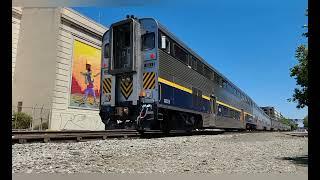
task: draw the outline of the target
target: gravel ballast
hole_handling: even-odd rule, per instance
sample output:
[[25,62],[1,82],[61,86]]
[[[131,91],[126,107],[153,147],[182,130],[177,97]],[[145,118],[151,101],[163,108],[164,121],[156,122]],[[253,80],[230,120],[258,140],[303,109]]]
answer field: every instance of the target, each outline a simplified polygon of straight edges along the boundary
[[146,139],[119,139],[64,143],[44,143],[16,144],[12,145],[12,172],[15,173],[125,173],[211,173],[215,174],[238,173],[284,173],[307,174],[307,169],[308,139],[304,137],[297,137],[286,135],[280,132],[267,133],[253,133],[231,134],[192,136],[173,137]]

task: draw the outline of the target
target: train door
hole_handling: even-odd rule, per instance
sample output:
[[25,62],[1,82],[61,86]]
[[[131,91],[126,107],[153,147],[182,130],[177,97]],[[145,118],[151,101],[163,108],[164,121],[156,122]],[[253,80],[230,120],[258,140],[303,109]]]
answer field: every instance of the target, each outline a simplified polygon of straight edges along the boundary
[[245,120],[245,116],[243,108],[242,110],[241,108],[240,121],[242,124],[242,128],[245,128],[246,123]]
[[210,126],[215,126],[215,120],[217,108],[216,105],[216,98],[215,96],[211,96],[211,113],[210,124],[209,122]]
[[211,112],[212,114],[216,114],[216,97],[214,96],[212,97],[211,98]]

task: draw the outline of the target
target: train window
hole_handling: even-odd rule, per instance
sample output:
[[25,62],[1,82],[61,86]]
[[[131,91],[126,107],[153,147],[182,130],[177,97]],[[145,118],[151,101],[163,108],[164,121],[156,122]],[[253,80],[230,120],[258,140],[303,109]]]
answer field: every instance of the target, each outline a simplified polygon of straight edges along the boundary
[[188,64],[188,55],[186,51],[185,51],[180,47],[176,44],[174,44],[174,57],[182,61],[183,63]]
[[240,112],[237,112],[237,119],[240,120]]
[[104,58],[110,58],[110,46],[108,42],[106,45],[105,43],[104,52]]
[[197,72],[203,75],[203,63],[199,60],[197,60]]
[[155,33],[153,32],[149,32],[147,33],[143,35],[142,35],[141,39],[142,37],[142,50],[150,50],[154,48],[155,46]]
[[214,71],[211,70],[211,79],[213,82],[215,78],[215,74]]
[[162,49],[169,54],[171,53],[171,42],[172,40],[170,38],[160,31],[159,30],[158,44],[159,48],[161,48],[162,50],[161,46],[162,48],[162,38],[164,35],[165,39],[165,48],[166,49]]
[[222,87],[222,79],[219,75],[215,73],[214,79],[215,77],[215,83],[221,87]]
[[222,80],[222,86],[223,88],[227,88],[227,82],[224,80]]
[[235,114],[234,110],[230,109],[229,110],[229,117],[231,118],[235,118]]
[[188,61],[187,65],[192,68],[192,62],[191,55],[188,55],[187,60]]
[[207,79],[208,77],[207,78],[208,73],[209,73],[207,68],[206,65],[203,65],[203,74]]
[[218,77],[217,73],[214,72],[214,83],[217,84],[218,84],[219,81],[218,80],[219,77]]
[[236,111],[234,111],[234,119],[238,120],[238,112]]
[[195,57],[191,56],[190,55],[191,67],[195,70],[197,70],[197,59]]
[[165,51],[170,54],[170,46],[171,44],[169,39],[167,37],[165,43],[166,43],[166,47]]
[[228,82],[228,88],[229,92],[233,94],[233,90],[232,85],[231,86]]
[[223,116],[225,117],[229,117],[229,109],[227,107],[223,106]]
[[205,65],[204,66],[204,76],[211,80],[213,79],[213,77],[211,69],[209,68]]

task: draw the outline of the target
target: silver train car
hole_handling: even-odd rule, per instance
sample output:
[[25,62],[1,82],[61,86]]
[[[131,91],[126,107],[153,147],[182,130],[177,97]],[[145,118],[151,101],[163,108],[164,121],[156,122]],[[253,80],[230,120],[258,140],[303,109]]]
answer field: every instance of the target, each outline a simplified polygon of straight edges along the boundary
[[132,16],[110,25],[109,30],[103,35],[102,46],[101,79],[100,116],[107,129],[137,129],[141,131],[154,130],[160,130],[168,132],[172,130],[186,130],[218,128],[226,129],[289,130],[289,127],[274,121],[259,108],[253,100],[181,41],[156,20],[152,18],[136,18]]

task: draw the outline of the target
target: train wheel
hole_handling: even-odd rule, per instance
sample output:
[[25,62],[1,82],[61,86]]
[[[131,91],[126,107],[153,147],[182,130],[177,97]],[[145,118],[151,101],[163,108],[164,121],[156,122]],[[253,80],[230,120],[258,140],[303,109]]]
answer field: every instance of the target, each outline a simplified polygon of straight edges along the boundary
[[250,131],[251,129],[250,125],[248,124],[246,124],[246,130]]

